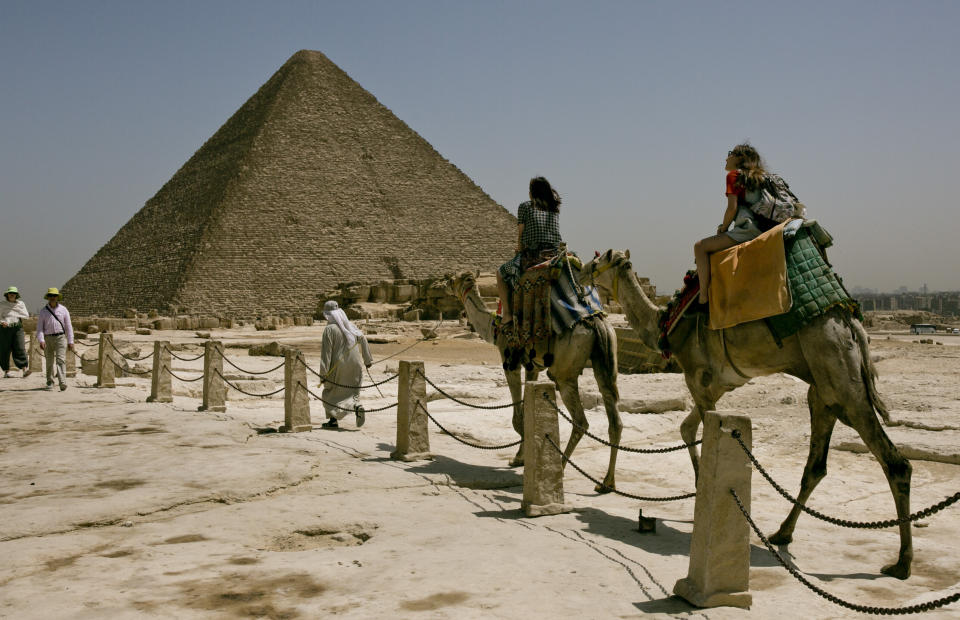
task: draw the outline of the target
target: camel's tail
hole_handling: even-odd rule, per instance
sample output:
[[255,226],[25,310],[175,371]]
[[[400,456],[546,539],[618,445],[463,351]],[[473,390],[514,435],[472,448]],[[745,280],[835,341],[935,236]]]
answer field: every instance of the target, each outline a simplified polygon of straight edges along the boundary
[[877,373],[869,352],[868,343],[869,338],[860,321],[851,319],[850,321],[854,336],[858,343],[861,355],[861,373],[871,404],[879,414],[886,425],[892,425],[889,413],[876,388]]

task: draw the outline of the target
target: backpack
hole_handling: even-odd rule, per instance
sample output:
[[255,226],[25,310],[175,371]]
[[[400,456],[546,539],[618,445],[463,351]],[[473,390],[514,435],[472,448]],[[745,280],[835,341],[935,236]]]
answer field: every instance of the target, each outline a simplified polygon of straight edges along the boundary
[[751,203],[750,208],[753,212],[777,223],[781,223],[792,218],[805,218],[805,207],[792,192],[784,179],[777,174],[767,173],[755,192],[760,196],[757,200]]

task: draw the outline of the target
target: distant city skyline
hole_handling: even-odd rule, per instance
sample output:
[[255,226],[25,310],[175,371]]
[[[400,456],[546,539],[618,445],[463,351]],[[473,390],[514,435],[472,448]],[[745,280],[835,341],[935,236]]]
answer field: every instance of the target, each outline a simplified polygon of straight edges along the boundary
[[61,286],[93,256],[288,57],[300,49],[319,49],[512,213],[525,197],[528,178],[544,174],[563,195],[561,230],[570,247],[587,259],[595,250],[630,249],[635,269],[666,295],[680,286],[684,272],[693,266],[693,242],[714,232],[723,215],[723,164],[728,149],[748,138],[836,239],[829,259],[848,286],[884,290],[923,285],[934,291],[960,290],[954,179],[960,166],[960,82],[955,77],[960,58],[960,3],[947,1],[735,2],[524,1],[447,2],[442,0],[327,2],[317,0],[164,2],[28,2],[5,0],[0,21],[0,80],[0,218],[3,246],[0,286],[19,285],[31,310],[37,309],[48,286]]

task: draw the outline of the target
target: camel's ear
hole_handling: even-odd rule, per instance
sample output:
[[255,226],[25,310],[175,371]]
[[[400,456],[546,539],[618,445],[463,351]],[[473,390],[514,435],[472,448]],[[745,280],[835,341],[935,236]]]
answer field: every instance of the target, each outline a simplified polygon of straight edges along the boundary
[[630,251],[631,250],[627,249],[625,251],[625,257],[628,261],[630,258]]
[[612,257],[613,250],[612,249],[608,249],[603,255],[605,259],[609,261]]

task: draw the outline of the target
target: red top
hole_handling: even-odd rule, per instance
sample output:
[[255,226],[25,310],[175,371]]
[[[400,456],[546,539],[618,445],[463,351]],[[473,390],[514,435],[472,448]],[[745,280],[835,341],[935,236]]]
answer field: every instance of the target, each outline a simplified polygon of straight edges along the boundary
[[746,205],[745,193],[746,191],[740,170],[729,171],[726,177],[726,195],[730,197],[732,195],[737,197],[737,205]]

